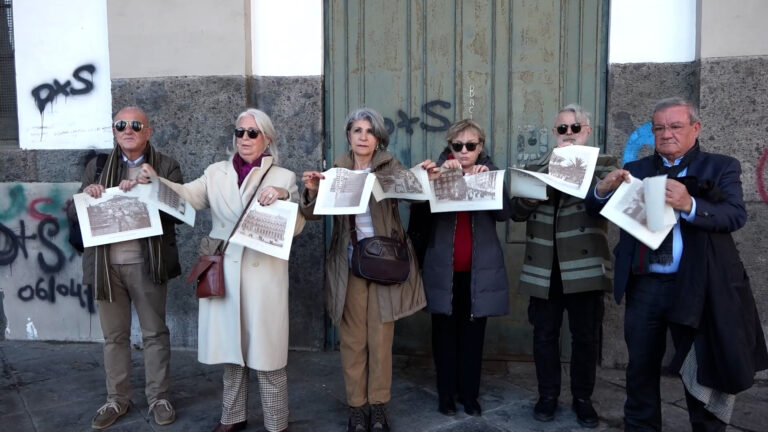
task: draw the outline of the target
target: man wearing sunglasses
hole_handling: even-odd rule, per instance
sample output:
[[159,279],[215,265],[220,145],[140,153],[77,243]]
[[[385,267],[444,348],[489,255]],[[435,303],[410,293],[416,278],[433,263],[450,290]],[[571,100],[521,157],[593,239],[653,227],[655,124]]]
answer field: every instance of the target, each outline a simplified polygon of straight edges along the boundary
[[[520,292],[530,296],[528,318],[534,329],[534,355],[538,384],[539,398],[535,406],[533,415],[536,420],[546,422],[554,419],[561,387],[560,332],[564,311],[568,310],[569,328],[573,339],[570,367],[572,406],[580,426],[593,428],[598,426],[598,416],[591,402],[595,379],[603,311],[603,292],[610,289],[612,273],[611,256],[606,237],[607,223],[604,218],[587,214],[583,200],[548,187],[548,199],[543,201],[517,197],[512,200],[513,221],[527,221],[526,250],[520,281]],[[586,144],[592,130],[588,114],[579,105],[571,104],[558,111],[553,129],[557,147]],[[617,167],[617,161],[613,156],[600,154],[592,181],[593,185]],[[529,171],[548,172],[549,156],[524,168]]]
[[741,168],[738,159],[725,155],[705,152],[700,146],[698,136],[702,126],[693,103],[674,96],[657,102],[652,115],[655,154],[625,164],[625,168],[610,173],[587,194],[587,203],[591,212],[597,213],[622,182],[666,174],[665,202],[675,210],[677,222],[667,237],[656,250],[651,250],[622,229],[615,253],[616,258],[614,296],[618,304],[626,296],[624,331],[629,360],[626,371],[627,397],[624,409],[625,431],[662,431],[660,377],[668,328],[675,346],[675,355],[668,368],[681,375],[685,388],[686,402],[693,431],[725,431],[733,408],[735,394],[752,386],[755,372],[768,368],[768,352],[748,279],[731,234],[743,226],[747,219],[740,176]]
[[[131,389],[130,377],[131,361],[131,302],[136,310],[141,329],[145,364],[145,392],[150,410],[157,425],[171,424],[175,419],[175,411],[168,400],[170,379],[169,365],[170,355],[169,331],[165,321],[165,309],[168,280],[180,274],[180,270],[174,224],[180,222],[161,213],[163,235],[85,248],[82,259],[84,284],[90,284],[95,292],[104,340],[104,364],[106,376],[107,402],[98,409],[92,421],[93,429],[105,429],[126,413],[130,405]],[[138,107],[127,107],[120,110],[114,118],[113,129],[116,144],[108,156],[99,175],[96,157],[86,165],[81,190],[94,198],[99,198],[107,188],[117,187],[125,191],[134,188],[142,163],[150,163],[159,175],[178,183],[183,182],[179,162],[157,151],[148,141],[152,132],[147,115]]]

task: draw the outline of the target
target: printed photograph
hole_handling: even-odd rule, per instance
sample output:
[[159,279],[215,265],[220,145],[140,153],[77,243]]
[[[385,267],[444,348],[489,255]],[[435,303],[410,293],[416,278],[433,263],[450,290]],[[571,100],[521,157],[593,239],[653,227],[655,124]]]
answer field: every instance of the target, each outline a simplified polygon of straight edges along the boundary
[[136,197],[124,196],[116,196],[106,201],[88,206],[87,211],[90,222],[90,231],[92,236],[100,236],[113,234],[145,228],[149,228],[151,224],[147,205]]
[[571,158],[563,157],[557,153],[553,152],[549,165],[549,174],[567,183],[578,186],[584,178],[588,168],[588,164],[586,160],[578,156],[576,156]]
[[347,170],[337,170],[336,175],[331,184],[330,191],[334,194],[334,207],[350,207],[357,206],[360,202],[368,173],[358,173]]
[[274,246],[282,247],[284,243],[285,230],[287,223],[287,218],[281,215],[277,215],[261,212],[257,209],[248,211],[238,228],[238,233],[253,239],[255,239]]
[[377,179],[382,189],[386,193],[398,193],[402,194],[409,193],[423,193],[423,188],[420,181],[412,171],[408,170],[401,170],[390,174],[375,173]]
[[186,214],[185,213],[186,207],[186,203],[184,199],[164,183],[162,181],[158,181],[158,186],[157,199],[162,203],[173,209],[182,215]]

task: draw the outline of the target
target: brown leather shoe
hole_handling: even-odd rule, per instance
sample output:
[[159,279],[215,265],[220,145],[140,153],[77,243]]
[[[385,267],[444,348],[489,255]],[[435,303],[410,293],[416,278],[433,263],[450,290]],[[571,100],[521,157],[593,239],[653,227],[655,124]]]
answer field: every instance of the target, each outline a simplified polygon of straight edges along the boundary
[[220,423],[212,432],[236,432],[241,431],[245,429],[248,421],[243,421],[238,423],[230,424],[224,424]]

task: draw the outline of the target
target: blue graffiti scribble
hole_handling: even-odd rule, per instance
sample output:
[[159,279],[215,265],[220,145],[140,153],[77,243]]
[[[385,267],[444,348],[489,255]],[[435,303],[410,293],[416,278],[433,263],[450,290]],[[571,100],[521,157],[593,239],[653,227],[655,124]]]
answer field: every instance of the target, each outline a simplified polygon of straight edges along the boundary
[[623,164],[637,160],[640,152],[643,146],[649,146],[652,150],[654,147],[654,137],[651,128],[651,122],[646,122],[634,130],[627,140],[623,154],[622,161]]

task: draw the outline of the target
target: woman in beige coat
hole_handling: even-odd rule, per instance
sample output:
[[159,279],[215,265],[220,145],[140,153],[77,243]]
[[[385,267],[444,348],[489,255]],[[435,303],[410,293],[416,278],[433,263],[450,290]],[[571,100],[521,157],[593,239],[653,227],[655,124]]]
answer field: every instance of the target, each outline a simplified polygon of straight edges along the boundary
[[[198,361],[208,364],[225,364],[222,415],[215,432],[240,431],[246,427],[249,368],[257,372],[266,429],[270,431],[286,431],[288,422],[288,403],[286,370],[288,346],[289,278],[287,261],[230,243],[226,251],[224,265],[226,292],[224,298],[205,298],[199,300],[198,337]],[[278,200],[299,201],[295,173],[278,166],[278,151],[274,140],[275,134],[271,120],[264,112],[249,108],[238,116],[233,141],[236,152],[229,160],[211,164],[198,179],[183,185],[164,181],[196,209],[211,208],[213,230],[201,243],[201,254],[211,254],[227,239],[252,195],[263,205],[267,206]],[[294,236],[302,230],[305,219],[298,214]],[[142,171],[140,181],[146,181],[153,172],[150,167]]]
[[[350,272],[349,258],[351,254],[350,215],[334,215],[330,248],[327,259],[326,305],[333,323],[339,326],[341,359],[350,413],[347,432],[371,431],[376,432],[389,432],[389,424],[383,405],[390,400],[392,365],[392,346],[395,320],[409,315],[423,308],[426,303],[421,278],[413,249],[400,221],[397,199],[377,201],[371,197],[366,213],[355,215],[355,230],[358,240],[376,235],[405,238],[410,249],[411,265],[409,279],[402,284],[382,285],[357,277]],[[405,169],[387,150],[388,136],[381,114],[367,108],[361,108],[350,113],[347,118],[346,133],[350,151],[338,157],[334,163],[334,167],[382,173]],[[316,171],[303,172],[304,192],[299,206],[306,219],[321,219],[313,213],[322,174]]]

